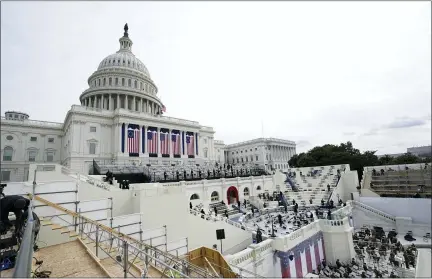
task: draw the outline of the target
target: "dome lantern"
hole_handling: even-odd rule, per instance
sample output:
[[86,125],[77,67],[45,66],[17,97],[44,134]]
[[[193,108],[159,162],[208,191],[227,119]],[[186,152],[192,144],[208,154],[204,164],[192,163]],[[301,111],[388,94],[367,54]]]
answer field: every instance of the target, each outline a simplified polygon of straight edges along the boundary
[[128,27],[127,22],[124,27],[124,35],[123,37],[119,39],[120,45],[120,50],[117,52],[131,52],[131,48],[133,43],[132,42],[128,35]]

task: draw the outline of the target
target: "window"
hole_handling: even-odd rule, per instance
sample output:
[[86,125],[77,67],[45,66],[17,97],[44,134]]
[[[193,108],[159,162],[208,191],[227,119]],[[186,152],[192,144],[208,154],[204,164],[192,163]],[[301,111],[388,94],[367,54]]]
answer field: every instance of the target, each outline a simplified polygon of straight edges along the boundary
[[204,158],[207,158],[208,154],[208,151],[206,150],[204,150]]
[[211,197],[211,201],[216,202],[219,200],[219,195],[217,191],[213,191],[215,192],[212,192]]
[[96,132],[96,127],[92,126],[90,128],[90,132]]
[[244,162],[244,158],[241,158],[241,162],[243,163]]
[[199,199],[199,198],[198,194],[193,194],[190,198],[190,200],[194,200]]
[[261,187],[259,186],[258,185],[256,189],[258,190],[261,190]]
[[9,140],[13,140],[13,136],[9,135],[5,137],[7,138],[5,139]]
[[268,154],[266,154],[266,160],[268,160]]
[[98,80],[98,86],[102,85],[101,84],[101,80],[99,78]]
[[93,142],[89,144],[89,154],[96,154],[96,143]]
[[237,158],[237,163],[239,163],[239,158]]
[[232,159],[232,163],[234,164],[235,163],[235,159]]
[[249,190],[246,186],[246,188],[244,188],[244,196],[249,196]]
[[106,78],[104,78],[103,81],[103,86],[107,85],[106,84]]
[[48,138],[48,143],[54,143],[54,138]]
[[252,152],[252,149],[249,150]]
[[246,159],[246,162],[248,162],[248,157],[244,158]]
[[234,155],[234,152],[232,152],[232,155]]
[[37,152],[35,151],[29,151],[28,156],[29,156],[28,159],[29,157],[28,161],[33,162],[37,161],[36,160],[36,158]]
[[0,177],[2,182],[6,182],[10,181],[10,171],[2,170],[1,173],[1,177]]
[[49,162],[53,162],[54,160],[54,152],[47,152],[46,157],[46,161]]
[[253,156],[252,154],[250,158],[251,162],[253,161]]
[[131,79],[128,79],[128,87],[131,87]]
[[143,84],[144,83],[140,82],[140,89],[143,89]]
[[243,153],[243,151],[240,152]]
[[122,78],[122,86],[125,86],[125,80],[126,79]]
[[137,81],[135,79],[134,84],[134,88],[138,88]]
[[30,141],[35,142],[37,141],[37,137],[32,137],[31,136]]
[[12,161],[13,153],[13,148],[9,146],[8,146],[4,148],[3,153],[3,161]]
[[110,76],[109,81],[109,86],[113,85],[112,84],[112,78]]
[[255,151],[257,151],[257,147],[255,147]]
[[258,154],[256,157],[256,161],[260,160],[258,158]]
[[115,84],[117,87],[119,83],[118,82],[118,78],[115,78]]

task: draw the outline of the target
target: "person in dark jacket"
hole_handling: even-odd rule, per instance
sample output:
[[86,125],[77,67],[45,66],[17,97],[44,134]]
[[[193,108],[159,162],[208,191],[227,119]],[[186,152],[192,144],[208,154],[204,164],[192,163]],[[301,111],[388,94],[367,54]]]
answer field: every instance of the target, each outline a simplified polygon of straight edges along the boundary
[[[10,213],[14,213],[16,217],[16,223],[22,222],[21,221],[24,211],[27,211],[30,204],[30,200],[21,196],[17,195],[10,195],[0,199],[0,219],[1,223],[0,226],[2,231],[6,230],[13,225],[10,221],[8,217]],[[15,229],[18,229],[17,225]]]

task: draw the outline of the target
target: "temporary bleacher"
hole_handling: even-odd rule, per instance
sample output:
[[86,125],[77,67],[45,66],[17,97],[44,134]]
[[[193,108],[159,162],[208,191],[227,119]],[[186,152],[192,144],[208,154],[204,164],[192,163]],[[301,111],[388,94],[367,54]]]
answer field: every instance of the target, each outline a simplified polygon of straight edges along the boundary
[[377,194],[384,197],[414,197],[417,193],[420,197],[431,198],[432,196],[431,169],[430,164],[412,164],[408,165],[398,165],[384,166],[364,167],[364,183],[363,187],[371,190]]
[[[293,199],[300,205],[309,205],[311,199],[313,205],[317,205],[321,204],[321,200],[327,201],[331,192],[337,185],[339,175],[343,173],[347,166],[345,165],[333,165],[329,166],[310,167],[291,169],[287,172],[292,174],[295,173],[295,176],[292,175],[286,185],[284,193],[289,204]],[[328,190],[327,185],[330,185],[330,193]],[[293,190],[292,183],[295,185],[295,190]]]

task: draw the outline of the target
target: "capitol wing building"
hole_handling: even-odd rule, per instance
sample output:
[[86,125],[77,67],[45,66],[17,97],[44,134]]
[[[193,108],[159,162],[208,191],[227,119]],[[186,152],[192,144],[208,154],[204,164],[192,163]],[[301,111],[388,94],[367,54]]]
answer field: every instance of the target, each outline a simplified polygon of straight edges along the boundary
[[268,170],[275,169],[288,170],[288,160],[296,153],[294,141],[261,138],[231,145],[214,139],[215,132],[212,127],[204,126],[198,122],[163,116],[165,107],[157,95],[158,90],[146,67],[132,52],[132,41],[129,37],[127,24],[123,36],[119,39],[120,49],[115,53],[104,58],[97,69],[88,79],[89,88],[80,95],[80,105],[72,105],[65,118],[64,123],[58,123],[30,120],[28,114],[9,110],[2,119],[1,132],[1,181],[22,181],[28,179],[29,163],[46,162],[59,163],[77,172],[88,173],[94,159],[100,160],[133,161],[151,165],[206,164],[214,162],[234,164],[250,164],[263,166]]

